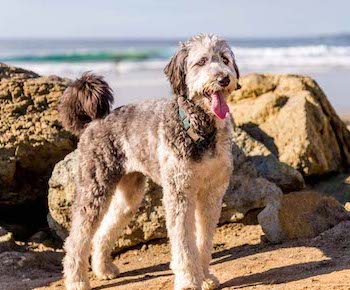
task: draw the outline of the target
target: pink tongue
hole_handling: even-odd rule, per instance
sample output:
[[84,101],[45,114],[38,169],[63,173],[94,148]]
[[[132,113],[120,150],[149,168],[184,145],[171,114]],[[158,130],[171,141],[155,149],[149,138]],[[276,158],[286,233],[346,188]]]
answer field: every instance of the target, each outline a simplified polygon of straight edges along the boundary
[[212,110],[218,118],[223,119],[225,119],[229,112],[229,108],[226,103],[223,94],[220,92],[216,92],[211,95],[212,100],[211,101],[211,108]]

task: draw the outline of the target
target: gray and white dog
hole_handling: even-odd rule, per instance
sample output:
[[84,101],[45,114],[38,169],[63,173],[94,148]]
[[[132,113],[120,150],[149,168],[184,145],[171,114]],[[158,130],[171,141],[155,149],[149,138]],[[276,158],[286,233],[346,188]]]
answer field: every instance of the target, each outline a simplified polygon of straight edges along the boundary
[[163,201],[166,212],[166,222],[172,250],[171,268],[175,275],[175,290],[194,289],[216,289],[220,283],[209,271],[213,235],[220,215],[222,199],[227,188],[232,170],[231,139],[232,121],[224,98],[238,87],[239,74],[231,48],[223,39],[213,35],[199,35],[182,44],[164,69],[175,94],[173,99],[151,101],[123,106],[110,113],[110,105],[113,100],[112,91],[103,79],[92,74],[85,74],[69,86],[61,98],[60,110],[63,126],[80,136],[78,155],[77,194],[72,210],[72,224],[70,234],[65,243],[64,273],[66,288],[70,290],[90,290],[88,275],[88,261],[92,247],[92,269],[99,279],[112,279],[120,273],[110,257],[114,243],[137,210],[143,198],[146,175],[163,187],[164,194]]

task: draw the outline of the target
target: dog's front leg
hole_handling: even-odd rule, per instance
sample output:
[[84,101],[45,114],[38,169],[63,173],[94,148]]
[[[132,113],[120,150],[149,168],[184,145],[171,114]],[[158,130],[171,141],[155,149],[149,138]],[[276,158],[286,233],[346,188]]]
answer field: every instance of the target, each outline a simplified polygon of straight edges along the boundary
[[163,201],[166,212],[166,218],[168,233],[170,239],[172,252],[172,258],[171,267],[175,275],[175,290],[183,290],[187,289],[200,290],[202,283],[204,277],[200,260],[198,254],[198,249],[196,245],[195,236],[194,214],[195,206],[195,196],[183,189],[179,190],[178,184],[171,183],[164,187],[164,196]]
[[212,244],[213,237],[220,216],[222,204],[222,198],[227,188],[227,184],[226,183],[215,188],[213,187],[207,192],[201,192],[198,196],[196,207],[195,219],[196,221],[196,240],[204,276],[204,282],[203,280],[202,290],[210,290],[217,289],[220,284],[218,279],[209,272],[209,265],[211,260]]

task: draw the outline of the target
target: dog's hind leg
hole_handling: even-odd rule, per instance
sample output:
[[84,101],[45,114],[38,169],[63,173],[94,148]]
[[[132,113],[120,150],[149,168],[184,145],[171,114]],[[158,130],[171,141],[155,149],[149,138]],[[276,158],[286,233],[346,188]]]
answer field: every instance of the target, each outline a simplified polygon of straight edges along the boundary
[[[98,226],[104,213],[107,209],[109,204],[111,195],[110,190],[99,186],[98,183],[93,182],[93,186],[84,187],[80,186],[77,191],[77,198],[73,205],[72,222],[70,233],[68,238],[66,239],[64,248],[66,252],[66,255],[63,261],[65,282],[67,290],[86,290],[90,288],[87,272],[88,272],[88,259],[90,254],[92,237]],[[96,189],[91,192],[92,187]]]
[[196,203],[196,210],[195,214],[196,220],[196,241],[199,253],[200,260],[204,275],[204,279],[202,287],[202,290],[210,290],[217,289],[220,284],[217,278],[209,272],[209,266],[211,259],[212,245],[212,241],[215,230],[220,217],[222,202],[222,198],[227,188],[226,183],[222,186],[218,186],[207,192],[201,192],[198,196]]
[[107,210],[116,187],[122,176],[123,170],[121,161],[118,163],[116,159],[119,156],[112,150],[107,150],[104,146],[100,152],[96,149],[101,147],[88,147],[84,146],[82,151],[79,151],[78,168],[77,193],[72,208],[72,223],[69,236],[66,240],[64,247],[66,254],[63,262],[66,290],[86,290],[90,289],[88,277],[88,261],[91,250],[91,241],[103,217]]
[[143,198],[145,190],[145,177],[139,173],[131,173],[124,176],[123,177],[118,184],[117,189],[113,197],[107,213],[104,217],[100,226],[93,239],[92,262],[92,267],[93,271],[97,277],[102,280],[108,279],[112,279],[118,276],[119,272],[117,267],[112,263],[111,253],[116,241],[137,210]]

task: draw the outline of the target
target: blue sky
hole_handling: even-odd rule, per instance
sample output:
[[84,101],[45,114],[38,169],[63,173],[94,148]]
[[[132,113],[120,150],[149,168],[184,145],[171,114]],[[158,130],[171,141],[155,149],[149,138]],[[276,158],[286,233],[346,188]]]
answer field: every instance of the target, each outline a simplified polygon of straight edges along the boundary
[[177,38],[186,37],[201,32],[213,32],[228,37],[262,37],[299,36],[329,34],[343,32],[350,32],[350,0],[209,0],[122,0],[0,0],[1,9],[0,26],[0,38],[42,38],[83,37],[148,38]]

